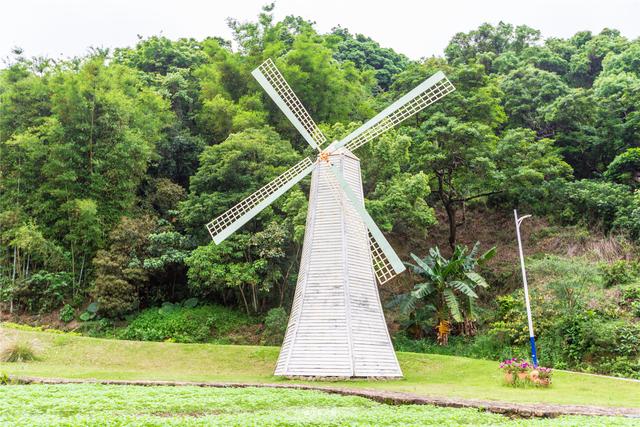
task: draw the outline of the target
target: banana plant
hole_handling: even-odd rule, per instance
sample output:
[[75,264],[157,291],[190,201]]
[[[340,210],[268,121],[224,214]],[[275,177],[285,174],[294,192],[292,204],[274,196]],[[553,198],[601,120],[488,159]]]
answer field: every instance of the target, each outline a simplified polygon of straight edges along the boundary
[[495,246],[483,254],[478,255],[480,245],[478,241],[469,252],[466,246],[457,245],[450,259],[444,257],[437,246],[429,250],[429,254],[422,259],[411,252],[412,263],[405,263],[421,280],[415,284],[413,290],[397,297],[394,303],[399,306],[402,313],[414,319],[425,317],[421,313],[434,313],[439,343],[446,345],[452,322],[465,323],[467,330],[477,319],[476,307],[477,293],[477,288],[485,288],[489,286],[485,279],[474,270],[495,255]]

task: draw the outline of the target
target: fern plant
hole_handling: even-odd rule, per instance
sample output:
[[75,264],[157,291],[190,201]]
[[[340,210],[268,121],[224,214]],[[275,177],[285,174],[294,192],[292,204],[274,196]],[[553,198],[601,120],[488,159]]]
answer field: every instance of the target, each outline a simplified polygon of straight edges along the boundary
[[469,252],[466,246],[457,245],[450,259],[443,257],[438,247],[430,248],[428,257],[420,258],[411,252],[411,257],[415,263],[405,263],[420,279],[411,292],[398,296],[394,302],[409,319],[424,319],[427,314],[435,320],[439,343],[446,346],[451,329],[450,325],[454,322],[463,324],[463,331],[472,331],[477,317],[476,310],[477,288],[487,288],[488,284],[484,278],[475,271],[477,266],[489,260],[495,253],[495,246],[480,256],[478,253],[480,245],[478,241]]

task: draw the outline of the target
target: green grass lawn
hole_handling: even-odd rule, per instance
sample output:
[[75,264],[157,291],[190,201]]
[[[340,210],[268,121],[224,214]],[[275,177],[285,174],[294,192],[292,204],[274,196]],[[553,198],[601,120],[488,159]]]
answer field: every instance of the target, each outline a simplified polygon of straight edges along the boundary
[[639,420],[616,418],[559,417],[555,419],[517,420],[472,409],[455,409],[421,405],[391,406],[377,403],[361,397],[346,397],[311,391],[278,390],[262,388],[228,389],[185,387],[108,386],[92,384],[72,385],[14,385],[1,387],[0,425],[23,426],[69,426],[96,425],[123,426],[127,425],[148,426],[178,425],[183,426],[371,426],[397,426],[401,425],[424,426],[574,426],[578,427],[599,426],[636,426]]
[[[205,381],[228,382],[292,382],[272,375],[278,352],[276,347],[231,346],[207,344],[184,344],[106,340],[68,335],[0,328],[0,338],[29,341],[37,351],[40,360],[26,363],[0,363],[0,372],[18,375],[48,377],[110,379],[128,379]],[[495,362],[450,356],[408,353],[397,354],[406,378],[400,380],[331,382],[332,385],[411,392],[416,394],[516,402],[534,402],[611,406],[640,407],[640,383],[561,372],[555,373],[553,385],[549,389],[504,387],[501,382],[501,375]]]

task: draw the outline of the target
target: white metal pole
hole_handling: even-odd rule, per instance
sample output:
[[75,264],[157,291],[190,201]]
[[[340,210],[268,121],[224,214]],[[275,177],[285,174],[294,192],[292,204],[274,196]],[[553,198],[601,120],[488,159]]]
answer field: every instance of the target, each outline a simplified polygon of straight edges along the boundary
[[534,367],[538,367],[537,355],[535,343],[535,338],[532,320],[528,287],[523,251],[520,232],[520,225],[523,220],[531,216],[530,214],[519,218],[516,210],[514,208],[514,216],[516,224],[516,230],[518,245],[521,269],[523,284],[528,323],[530,344],[531,345],[532,359]]

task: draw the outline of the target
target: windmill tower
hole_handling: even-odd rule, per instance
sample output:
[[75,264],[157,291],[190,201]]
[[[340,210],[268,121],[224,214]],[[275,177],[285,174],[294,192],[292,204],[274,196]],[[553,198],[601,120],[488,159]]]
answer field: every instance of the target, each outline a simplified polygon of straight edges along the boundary
[[312,172],[311,188],[300,269],[291,314],[275,372],[278,376],[351,377],[402,377],[401,372],[387,328],[377,289],[406,268],[365,209],[359,160],[352,152],[456,89],[441,71],[436,73],[340,141],[334,141],[323,149],[326,139],[272,61],[268,59],[251,73],[310,145],[319,153],[316,158],[307,157],[208,224],[207,229],[217,245],[306,176]]

